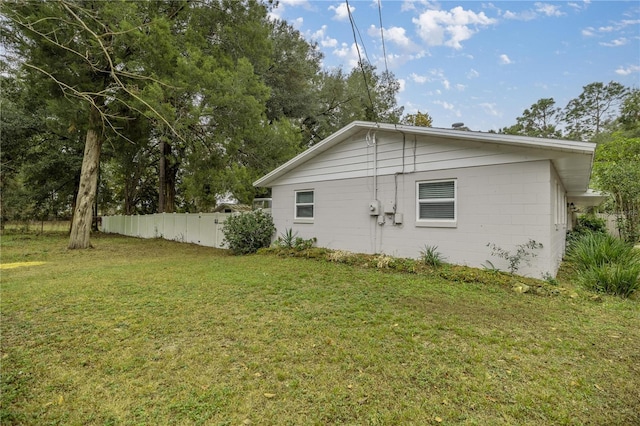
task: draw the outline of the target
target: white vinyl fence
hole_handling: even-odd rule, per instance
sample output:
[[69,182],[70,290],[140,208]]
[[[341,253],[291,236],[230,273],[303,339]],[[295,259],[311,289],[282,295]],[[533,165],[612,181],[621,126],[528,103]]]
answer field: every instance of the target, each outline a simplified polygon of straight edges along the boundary
[[222,227],[224,222],[233,213],[198,213],[194,214],[184,213],[161,213],[152,215],[116,216],[102,216],[102,232],[118,234],[142,238],[160,238],[212,247],[225,248],[223,241]]

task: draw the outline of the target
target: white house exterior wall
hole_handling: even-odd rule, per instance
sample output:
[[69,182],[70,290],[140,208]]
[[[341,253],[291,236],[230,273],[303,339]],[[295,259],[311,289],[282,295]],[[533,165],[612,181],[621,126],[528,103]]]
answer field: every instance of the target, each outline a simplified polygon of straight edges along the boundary
[[549,227],[550,231],[550,237],[551,271],[557,271],[561,263],[565,252],[566,240],[566,234],[569,228],[569,218],[567,210],[567,194],[562,182],[553,166],[551,169],[550,190],[550,200],[549,204],[552,210],[551,219]]
[[[284,176],[272,188],[273,203],[272,212],[278,233],[291,228],[302,238],[318,238],[318,246],[367,253],[383,253],[395,256],[417,258],[425,245],[437,246],[448,262],[480,267],[488,260],[506,270],[507,261],[491,256],[490,242],[510,251],[532,239],[544,245],[530,266],[523,265],[519,273],[538,277],[546,273],[555,274],[565,235],[551,226],[555,218],[551,203],[554,171],[550,160],[539,160],[525,153],[503,152],[498,148],[489,152],[468,145],[463,149],[438,145],[413,147],[413,141],[405,141],[404,173],[402,173],[402,138],[399,149],[378,145],[377,161],[377,193],[374,192],[372,148],[357,137],[340,145],[339,150],[321,154],[310,164],[296,169]],[[416,182],[440,179],[457,179],[457,227],[428,227],[416,225]],[[294,194],[295,190],[314,190],[314,223],[297,223],[294,219]],[[393,215],[385,215],[385,224],[378,224],[378,217],[369,215],[369,201],[378,199],[383,206],[389,202],[396,202],[396,212],[403,215],[402,224],[393,224]],[[461,163],[459,167],[442,169],[441,161]],[[357,170],[366,176],[344,177],[347,169],[352,173]],[[432,155],[440,156],[438,163],[427,161]],[[486,157],[492,157],[492,164],[498,159],[498,164],[485,165]],[[343,165],[335,165],[339,156],[343,161]],[[369,159],[368,164],[361,162],[362,158]],[[341,172],[333,166],[346,168]]]

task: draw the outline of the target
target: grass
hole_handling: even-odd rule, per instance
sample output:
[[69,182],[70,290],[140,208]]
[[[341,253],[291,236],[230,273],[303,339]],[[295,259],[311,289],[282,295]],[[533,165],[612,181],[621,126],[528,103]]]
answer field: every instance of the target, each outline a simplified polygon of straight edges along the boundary
[[2,235],[2,264],[24,264],[1,272],[1,424],[69,424],[73,425],[194,424],[218,425],[435,424],[640,424],[640,303],[605,295],[593,301],[585,292],[576,297],[517,294],[502,284],[452,282],[435,275],[392,272],[331,262],[266,254],[236,257],[221,250],[171,242],[100,235],[93,238],[94,250],[68,251],[63,233]]

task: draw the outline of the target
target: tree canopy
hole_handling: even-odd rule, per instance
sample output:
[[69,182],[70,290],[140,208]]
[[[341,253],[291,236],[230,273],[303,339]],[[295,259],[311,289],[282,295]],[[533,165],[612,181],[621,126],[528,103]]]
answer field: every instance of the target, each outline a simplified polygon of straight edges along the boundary
[[[3,121],[2,167],[13,172],[2,174],[3,218],[9,218],[5,188],[12,188],[14,193],[31,192],[34,206],[37,199],[59,199],[73,212],[69,248],[90,247],[89,234],[96,199],[102,212],[147,213],[154,211],[183,211],[212,209],[222,198],[230,196],[247,203],[257,194],[250,182],[353,120],[399,121],[402,111],[395,98],[400,86],[393,75],[366,64],[345,74],[342,70],[327,72],[320,68],[321,55],[315,45],[306,41],[290,24],[268,18],[271,1],[246,0],[178,1],[166,0],[150,2],[79,0],[36,2],[19,0],[0,4],[6,74],[1,77],[16,87],[15,95],[3,100],[3,107],[14,120]],[[50,189],[28,190],[55,167]],[[37,109],[27,101],[31,99],[45,99]],[[362,69],[369,83],[365,87]]]

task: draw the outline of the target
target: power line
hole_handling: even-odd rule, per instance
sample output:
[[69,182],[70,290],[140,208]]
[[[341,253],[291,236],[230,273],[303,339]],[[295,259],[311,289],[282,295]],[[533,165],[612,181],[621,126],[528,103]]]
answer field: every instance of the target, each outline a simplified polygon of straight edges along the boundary
[[385,67],[385,70],[387,74],[389,73],[387,61],[387,57],[385,44],[384,37],[384,33],[382,21],[381,2],[381,0],[378,0],[379,21],[380,25],[381,38],[383,51]]
[[[351,26],[355,44],[358,56],[358,61],[363,77],[367,93],[371,106],[372,110],[375,116],[375,108],[369,88],[363,61],[361,55],[356,34],[356,26],[352,16],[349,1],[345,0],[346,5],[349,18]],[[364,48],[364,42],[363,44],[363,50]],[[367,56],[367,61],[369,61]],[[365,54],[366,56],[366,49]]]

